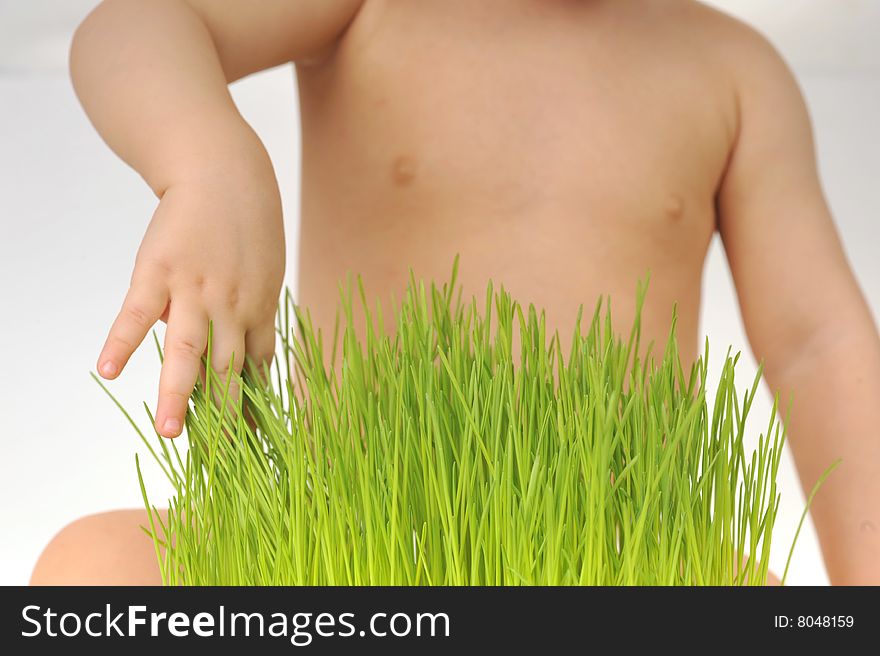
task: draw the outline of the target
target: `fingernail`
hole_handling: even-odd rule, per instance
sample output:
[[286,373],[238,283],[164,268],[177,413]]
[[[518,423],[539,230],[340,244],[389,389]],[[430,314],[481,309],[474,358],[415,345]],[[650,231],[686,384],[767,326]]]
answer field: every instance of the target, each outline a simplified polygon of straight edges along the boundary
[[180,433],[181,429],[181,425],[180,421],[174,418],[169,418],[165,420],[163,427],[165,433],[167,434],[176,435]]
[[110,377],[115,376],[118,371],[117,366],[112,362],[108,360],[103,363],[100,368],[101,374],[106,377]]

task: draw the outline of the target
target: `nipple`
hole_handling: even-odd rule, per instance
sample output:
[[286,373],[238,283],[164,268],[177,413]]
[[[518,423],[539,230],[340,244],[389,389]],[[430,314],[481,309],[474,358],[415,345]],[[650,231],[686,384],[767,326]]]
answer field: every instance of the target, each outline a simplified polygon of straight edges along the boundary
[[683,198],[677,194],[673,194],[668,199],[666,205],[666,215],[671,222],[678,223],[683,218],[685,206]]
[[414,160],[410,157],[404,155],[396,157],[393,161],[391,167],[391,179],[395,186],[403,187],[410,186],[413,182],[416,176],[416,165]]

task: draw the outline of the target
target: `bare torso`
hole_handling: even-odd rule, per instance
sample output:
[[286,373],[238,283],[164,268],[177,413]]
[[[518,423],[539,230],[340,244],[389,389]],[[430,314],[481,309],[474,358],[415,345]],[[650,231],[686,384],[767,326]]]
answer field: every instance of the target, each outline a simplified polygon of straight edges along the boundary
[[299,302],[310,309],[317,325],[332,328],[339,280],[349,271],[363,274],[368,292],[386,303],[392,293],[399,299],[411,266],[419,277],[446,281],[456,252],[461,255],[460,280],[467,295],[484,293],[487,279],[503,282],[517,300],[545,308],[549,328],[569,336],[579,304],[590,310],[599,295],[612,295],[616,329],[625,331],[631,323],[637,282],[650,270],[651,284],[643,316],[643,335],[662,342],[668,331],[673,302],[679,305],[679,341],[684,351],[696,349],[702,266],[715,226],[715,197],[736,132],[736,105],[732,88],[705,47],[690,23],[715,14],[692,3],[619,2],[453,1],[403,2],[372,0],[364,6],[333,53],[320,63],[301,66],[298,72],[303,132],[302,222],[300,239]]

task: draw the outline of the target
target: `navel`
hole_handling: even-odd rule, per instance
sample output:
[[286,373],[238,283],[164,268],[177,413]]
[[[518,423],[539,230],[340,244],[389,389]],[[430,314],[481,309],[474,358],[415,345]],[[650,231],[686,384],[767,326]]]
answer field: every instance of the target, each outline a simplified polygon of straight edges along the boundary
[[416,178],[416,162],[410,157],[405,155],[396,157],[391,164],[391,169],[390,173],[392,182],[396,186],[403,187],[410,186]]

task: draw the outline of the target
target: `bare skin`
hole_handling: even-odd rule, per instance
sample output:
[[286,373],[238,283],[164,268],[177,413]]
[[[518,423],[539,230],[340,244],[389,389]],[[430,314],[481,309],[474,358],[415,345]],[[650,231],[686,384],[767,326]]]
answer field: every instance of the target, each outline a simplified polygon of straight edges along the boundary
[[[663,343],[674,303],[678,304],[680,345],[696,355],[702,269],[710,240],[718,230],[728,255],[752,349],[765,363],[768,383],[784,397],[795,394],[790,439],[803,483],[808,486],[839,456],[844,463],[816,501],[813,512],[832,583],[880,583],[880,345],[876,328],[845,257],[819,185],[809,122],[797,85],[781,59],[758,34],[727,17],[690,0],[437,2],[277,0],[209,2],[205,0],[107,0],[81,27],[73,46],[73,78],[83,104],[106,141],[144,176],[161,200],[137,261],[132,289],[98,362],[99,371],[114,378],[155,320],[168,319],[168,355],[160,383],[156,428],[169,437],[178,435],[211,318],[224,337],[215,362],[240,367],[242,350],[258,361],[271,355],[270,314],[282,281],[283,257],[277,188],[262,146],[234,109],[225,84],[240,77],[290,60],[297,63],[303,134],[302,214],[298,300],[325,331],[332,330],[339,282],[349,271],[364,275],[368,293],[388,308],[406,286],[409,266],[423,279],[447,280],[454,255],[461,254],[460,280],[466,294],[484,292],[487,279],[502,281],[518,300],[546,308],[548,328],[569,335],[579,304],[592,308],[598,295],[611,294],[617,329],[630,326],[636,282],[651,270],[651,286],[643,317],[644,337]],[[131,558],[111,574],[87,565],[119,545],[73,524],[51,543],[34,572],[34,582],[105,582],[155,573],[155,557]],[[103,54],[115,38],[125,45],[124,56],[109,64]],[[108,516],[121,534],[131,534],[131,514]]]

